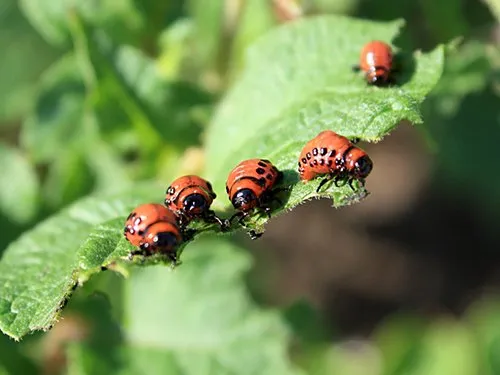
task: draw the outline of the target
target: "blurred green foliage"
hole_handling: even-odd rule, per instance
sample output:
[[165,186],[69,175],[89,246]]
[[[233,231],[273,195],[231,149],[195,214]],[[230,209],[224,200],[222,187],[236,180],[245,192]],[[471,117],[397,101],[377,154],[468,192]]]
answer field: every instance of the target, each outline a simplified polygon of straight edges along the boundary
[[[161,200],[164,182],[182,173],[201,173],[207,165],[197,150],[205,144],[205,130],[219,102],[240,78],[247,47],[279,24],[270,1],[138,1],[130,0],[91,2],[40,0],[0,0],[0,44],[4,53],[0,75],[0,159],[4,167],[0,183],[0,217],[3,222],[0,251],[29,228],[36,226],[32,234],[17,241],[17,250],[2,259],[6,271],[21,260],[32,273],[6,273],[4,289],[14,293],[29,285],[15,305],[10,305],[8,295],[0,295],[0,309],[4,320],[14,311],[9,333],[18,336],[51,323],[76,280],[84,281],[113,253],[126,253],[129,249],[117,229],[116,214],[144,200]],[[309,305],[295,305],[284,311],[260,307],[248,294],[243,276],[251,264],[248,254],[221,236],[206,236],[188,245],[181,268],[172,272],[161,266],[129,270],[114,262],[109,267],[130,277],[127,281],[106,271],[77,290],[56,327],[65,327],[75,316],[84,334],[61,338],[52,331],[27,337],[20,344],[0,336],[0,374],[66,373],[71,374],[159,374],[328,374],[441,374],[500,375],[500,302],[494,294],[472,303],[461,317],[443,314],[437,319],[406,312],[387,317],[368,338],[340,343],[336,334]],[[427,1],[303,0],[305,14],[337,13],[378,21],[406,20],[407,26],[395,44],[403,50],[433,49],[435,45],[463,36],[456,49],[450,49],[441,81],[424,103],[421,130],[436,155],[436,179],[445,193],[467,197],[498,222],[500,182],[495,171],[500,126],[498,71],[499,63],[497,27],[498,2],[463,0]],[[60,363],[46,353],[53,344],[57,340],[56,352],[68,359]],[[129,190],[129,201],[111,199],[115,193]],[[51,305],[33,298],[36,292],[55,302]],[[30,289],[49,274],[52,282]],[[71,203],[89,195],[97,195],[68,208]],[[47,264],[39,262],[38,253],[47,253]],[[37,225],[63,208],[62,213]],[[212,154],[224,151],[212,145]],[[77,221],[78,231],[70,229]]]

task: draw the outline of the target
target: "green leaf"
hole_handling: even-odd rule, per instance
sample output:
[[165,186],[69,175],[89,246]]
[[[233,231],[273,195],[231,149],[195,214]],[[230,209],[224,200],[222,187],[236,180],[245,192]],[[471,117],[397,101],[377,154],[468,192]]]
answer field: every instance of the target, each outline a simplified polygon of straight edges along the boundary
[[80,343],[71,345],[68,350],[69,363],[68,374],[105,374],[112,370],[122,363],[118,350],[123,340],[122,332],[118,323],[111,317],[111,307],[106,295],[99,292],[93,291],[88,296],[84,293],[79,293],[69,304],[64,316],[69,317],[78,318],[85,333]]
[[231,62],[230,71],[231,75],[238,74],[244,62],[245,52],[248,46],[260,36],[276,25],[276,20],[272,8],[271,2],[264,0],[255,0],[243,4],[239,18],[238,26],[231,50]]
[[115,371],[117,365],[112,363],[108,359],[101,356],[86,345],[78,343],[69,343],[66,353],[67,357],[67,362],[66,375],[84,375],[88,374],[103,375],[111,374]]
[[411,370],[415,365],[419,358],[419,352],[422,346],[422,340],[426,327],[425,321],[417,316],[402,314],[398,314],[390,317],[382,324],[378,326],[374,335],[374,340],[381,353],[383,368],[382,375],[412,374]]
[[500,359],[498,355],[500,348],[500,301],[497,296],[487,294],[475,302],[468,309],[466,319],[470,322],[477,337],[482,367],[480,373],[486,375],[496,375],[500,374]]
[[479,374],[479,350],[474,334],[469,326],[457,320],[453,320],[449,318],[436,319],[425,332],[418,362],[413,366],[411,375],[432,375],[451,374],[462,375]]
[[[363,4],[362,9],[358,9],[359,4],[357,0],[340,0],[333,2],[329,0],[293,0],[289,2],[293,2],[298,3],[306,11],[312,11],[317,14],[343,14],[347,15],[352,14],[358,14],[368,9],[367,13],[369,13],[371,17],[363,17],[361,18],[382,19],[379,17],[371,11],[370,7],[373,7],[380,12],[384,12],[376,4],[368,3]],[[396,9],[386,9],[386,12],[389,12],[388,18],[392,18],[392,14],[397,14],[397,16],[401,17],[403,13],[402,9],[404,9],[405,3],[392,3]],[[385,5],[384,8],[388,8]]]
[[160,34],[158,42],[160,50],[160,53],[157,59],[157,66],[159,71],[162,76],[168,79],[173,79],[178,78],[185,66],[187,57],[189,57],[189,49],[186,47],[193,33],[193,23],[191,19],[180,19]]
[[498,0],[485,0],[485,2],[488,6],[490,9],[490,10],[497,20],[500,20],[500,1]]
[[260,309],[250,297],[245,284],[244,275],[251,265],[251,257],[245,252],[219,237],[206,236],[186,247],[182,269],[172,271],[167,268],[159,266],[146,269],[134,269],[127,283],[125,312],[126,318],[125,333],[127,340],[120,348],[106,356],[99,355],[94,345],[73,345],[70,349],[70,363],[69,374],[152,374],[183,374],[188,375],[211,374],[255,374],[290,375],[302,373],[291,364],[288,355],[290,335],[278,312]]
[[141,13],[142,18],[147,21],[145,23],[140,44],[143,50],[147,51],[149,55],[158,56],[158,40],[159,36],[164,28],[169,26],[177,20],[186,15],[186,1],[171,1],[159,2],[155,0],[144,0],[139,3],[136,2],[137,6],[137,10]]
[[292,328],[295,335],[305,342],[323,343],[329,341],[332,335],[332,331],[331,327],[328,327],[328,323],[320,316],[319,312],[314,309],[307,301],[301,299],[296,301],[284,311],[283,315],[288,325]]
[[465,5],[463,0],[446,0],[437,2],[430,0],[419,0],[425,15],[425,20],[431,31],[434,40],[438,40],[444,42],[458,36],[468,34],[469,30],[469,25],[467,21],[467,13],[463,11]]
[[56,56],[56,52],[45,43],[23,16],[16,0],[2,0],[0,7],[0,50],[10,52],[3,55],[0,65],[0,94],[2,98],[0,105],[0,119],[17,120],[25,115],[30,108],[34,97],[37,79],[42,72]]
[[[259,40],[249,50],[245,69],[239,81],[234,85],[220,105],[207,135],[207,177],[213,181],[216,192],[222,193],[228,173],[241,160],[254,157],[268,158],[285,173],[285,185],[292,185],[291,193],[284,206],[285,211],[308,199],[319,196],[314,192],[319,181],[307,184],[298,183],[297,162],[299,154],[304,144],[323,130],[331,129],[345,136],[375,142],[380,140],[394,129],[401,120],[408,120],[414,123],[421,123],[420,105],[441,76],[445,50],[441,45],[428,54],[416,52],[411,58],[406,51],[402,51],[402,71],[396,78],[400,84],[390,88],[368,87],[361,74],[352,73],[352,66],[358,62],[360,49],[368,40],[377,39],[392,42],[398,33],[403,21],[379,22],[359,20],[338,16],[319,16],[292,22],[274,29]],[[367,194],[360,186],[353,192],[348,187],[338,188],[332,186],[322,195],[334,198],[335,205],[339,206],[358,201]]]
[[33,229],[25,233],[7,248],[0,263],[0,330],[17,340],[32,330],[48,329],[57,319],[61,307],[73,288],[78,283],[82,283],[94,273],[99,272],[101,266],[118,260],[130,250],[122,234],[122,227],[127,215],[136,205],[150,201],[158,201],[162,195],[163,187],[148,184],[142,187],[136,186],[134,190],[112,195],[84,199],[39,224]]
[[97,192],[109,193],[121,190],[130,186],[131,182],[124,165],[117,155],[116,150],[100,139],[94,139],[92,143],[90,143],[92,148],[88,148],[85,156],[86,160],[94,175],[96,180],[96,184],[95,188]]
[[155,371],[147,373],[166,373],[166,368],[177,368],[177,372],[188,375],[209,374],[256,374],[289,375],[300,373],[291,366],[287,356],[289,334],[278,312],[261,310],[251,299],[245,285],[244,275],[251,266],[251,257],[246,252],[219,238],[213,236],[200,238],[188,246],[184,252],[182,269],[170,271],[164,267],[151,267],[133,272],[129,284],[129,296],[126,307],[127,315],[127,336],[135,354],[127,357],[131,368],[135,368],[136,373],[143,373],[153,361],[158,364]]
[[[500,135],[500,111],[498,105],[499,96],[493,84],[498,73],[495,68],[500,60],[498,48],[477,42],[468,42],[460,47],[455,53],[451,53],[447,61],[443,77],[432,94],[425,103],[426,129],[437,147],[436,163],[439,168],[438,178],[441,184],[455,193],[465,193],[485,210],[496,216],[498,212],[500,192],[500,175],[490,172],[490,162],[479,163],[468,155],[481,155],[481,160],[497,160],[497,140]],[[479,176],[489,175],[489,179],[471,179],[470,174],[463,171],[472,171]],[[495,226],[495,220],[485,220],[483,224]],[[471,124],[482,124],[474,127],[472,132]]]
[[64,206],[89,193],[92,189],[94,182],[94,178],[83,156],[80,151],[74,148],[66,148],[59,152],[59,156],[49,167],[47,175],[44,184],[44,204],[53,210]]
[[80,34],[80,38],[85,38],[90,52],[88,57],[95,71],[95,75],[98,83],[106,85],[106,93],[113,96],[104,99],[112,102],[120,108],[135,128],[145,148],[154,148],[160,145],[160,140],[176,147],[180,148],[199,143],[199,135],[201,131],[201,124],[197,121],[195,112],[198,107],[210,104],[212,100],[210,95],[190,83],[181,81],[169,81],[165,80],[155,62],[137,49],[129,46],[116,46],[104,34],[85,29],[88,35]]
[[130,40],[142,27],[145,22],[136,8],[136,2],[131,0],[84,1],[62,0],[53,2],[49,2],[44,0],[23,0],[20,2],[23,11],[32,24],[41,34],[47,41],[56,45],[62,45],[67,44],[70,40],[70,15],[76,11],[88,22],[94,25],[102,27],[107,31],[113,33],[113,36],[122,40]]
[[66,55],[47,70],[41,78],[40,88],[34,110],[22,126],[21,142],[30,152],[36,162],[46,162],[51,161],[58,157],[62,146],[71,142],[82,133],[81,119],[83,115],[83,110],[85,94],[85,88],[77,67],[77,63],[73,55]]
[[194,24],[193,47],[193,56],[196,56],[195,63],[198,69],[204,68],[211,69],[216,68],[218,58],[221,54],[221,49],[228,46],[222,46],[223,37],[222,36],[224,24],[224,0],[214,0],[209,2],[196,0],[189,0],[187,6],[188,12],[193,20]]
[[47,175],[44,182],[44,203],[52,209],[60,208],[90,193],[110,193],[122,190],[130,185],[130,181],[125,171],[124,165],[117,159],[114,149],[97,137],[90,137],[84,139],[70,143],[64,148],[59,151],[58,156],[49,166]]
[[[89,279],[92,275],[101,271],[104,266],[128,276],[128,265],[136,263],[143,265],[152,264],[170,264],[170,260],[160,255],[146,258],[135,257],[131,263],[126,257],[134,249],[123,236],[123,226],[127,216],[134,207],[145,202],[161,202],[165,187],[149,183],[142,185],[136,185],[133,189],[110,195],[101,195],[80,200],[67,208],[41,223],[8,246],[0,263],[0,330],[17,340],[31,331],[48,329],[57,319],[62,308],[76,286],[81,285]],[[201,231],[216,230],[217,226],[213,224],[193,223],[192,228]],[[188,242],[184,242],[177,250],[179,257]]]
[[[68,54],[57,62],[43,75],[35,108],[23,125],[21,133],[21,144],[30,151],[30,156],[37,162],[49,163],[45,189],[46,204],[53,208],[69,203],[89,192],[96,187],[101,190],[117,187],[123,188],[128,178],[121,163],[117,159],[116,151],[103,141],[104,135],[99,134],[99,129],[114,129],[113,136],[120,130],[123,135],[123,121],[110,97],[104,95],[100,102],[106,103],[106,116],[99,117],[89,110],[87,91],[82,76],[79,71],[78,58],[73,54]],[[94,108],[102,114],[102,108],[95,104]]]
[[[466,96],[472,93],[484,91],[493,76],[492,64],[489,60],[488,55],[488,45],[478,42],[472,41],[455,48],[451,48],[447,50],[448,57],[445,64],[443,74],[440,80],[424,105],[424,113],[427,117],[427,126],[432,126],[434,121],[441,123],[442,119],[435,119],[436,114],[447,117],[453,115],[459,109],[460,101]],[[436,128],[441,127],[436,124]],[[498,52],[495,56],[499,57]]]
[[39,196],[39,187],[38,178],[32,165],[19,150],[0,143],[0,165],[2,165],[2,177],[0,180],[0,210],[10,219],[17,223],[26,223],[34,217],[38,210]]
[[32,359],[28,358],[23,352],[24,347],[21,346],[6,336],[0,336],[0,374],[12,375],[19,374],[36,374],[40,373]]

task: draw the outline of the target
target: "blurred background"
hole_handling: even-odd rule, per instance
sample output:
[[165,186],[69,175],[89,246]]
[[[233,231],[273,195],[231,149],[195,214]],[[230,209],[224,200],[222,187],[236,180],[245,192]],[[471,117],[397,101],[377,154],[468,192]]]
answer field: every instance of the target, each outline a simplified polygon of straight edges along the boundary
[[[233,239],[255,259],[245,281],[253,298],[261,307],[281,309],[295,336],[290,351],[293,362],[310,374],[440,374],[489,375],[500,374],[500,175],[497,170],[499,160],[500,122],[499,80],[500,3],[475,0],[303,0],[214,0],[166,1],[104,0],[99,3],[71,1],[0,0],[0,158],[3,171],[0,180],[1,251],[20,235],[50,215],[85,195],[122,188],[152,178],[165,182],[182,173],[195,173],[203,169],[203,131],[217,102],[241,71],[245,48],[258,37],[278,24],[314,14],[341,14],[373,20],[406,19],[407,26],[395,45],[406,50],[428,50],[462,36],[457,52],[449,57],[442,80],[423,105],[424,124],[417,128],[405,123],[379,144],[362,144],[376,165],[366,185],[371,194],[363,203],[335,210],[327,200],[314,200],[270,221],[263,239],[253,242],[242,232]],[[88,298],[96,289],[110,295],[113,319],[120,319],[118,291],[127,283],[117,276],[104,274],[93,279],[68,307],[63,320],[47,333],[37,333],[16,344],[4,336],[0,337],[0,363],[6,374],[57,374],[71,372],[65,355],[64,344],[86,340],[93,315],[84,313]],[[169,122],[168,132],[161,124]]]

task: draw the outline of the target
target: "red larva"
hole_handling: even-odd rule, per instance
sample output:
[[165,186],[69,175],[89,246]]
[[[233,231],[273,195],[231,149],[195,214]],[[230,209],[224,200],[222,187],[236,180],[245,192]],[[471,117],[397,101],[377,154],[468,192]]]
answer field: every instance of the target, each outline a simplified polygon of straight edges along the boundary
[[282,175],[270,161],[263,159],[250,159],[241,162],[232,170],[228,177],[226,184],[226,190],[234,207],[240,211],[247,212],[256,207],[263,206],[269,201],[271,190]]
[[150,203],[140,205],[133,210],[127,218],[124,229],[124,236],[131,244],[140,248],[141,250],[133,253],[140,253],[144,255],[150,255],[156,253],[161,253],[167,255],[172,261],[176,262],[176,248],[182,241],[182,235],[175,214],[161,204]]
[[298,166],[298,170],[301,180],[306,181],[312,180],[318,176],[324,175],[325,179],[318,185],[317,192],[329,180],[333,178],[337,181],[345,178],[352,188],[352,180],[357,179],[363,181],[368,176],[372,169],[373,164],[367,153],[352,143],[349,139],[338,134],[330,130],[327,130],[320,133],[305,145],[299,157]]
[[202,218],[209,222],[216,222],[220,225],[221,229],[226,229],[223,221],[218,217],[210,209],[211,204],[216,197],[211,185],[207,180],[195,175],[187,175],[174,180],[166,190],[165,205],[173,212],[177,215],[181,226],[187,225],[193,218]]
[[[251,159],[240,162],[230,173],[226,183],[226,191],[235,209],[239,211],[228,220],[229,224],[235,217],[240,217],[240,223],[253,209],[258,208],[269,214],[270,210],[269,204],[274,200],[280,201],[274,196],[278,189],[274,189],[275,185],[281,180],[282,174],[269,160],[263,159]],[[252,238],[259,237],[253,232],[249,232]]]
[[371,41],[365,45],[361,51],[360,56],[359,64],[352,68],[357,71],[362,70],[365,74],[365,78],[369,84],[382,85],[389,83],[391,79],[391,74],[393,67],[393,55],[391,47],[386,43],[382,41]]

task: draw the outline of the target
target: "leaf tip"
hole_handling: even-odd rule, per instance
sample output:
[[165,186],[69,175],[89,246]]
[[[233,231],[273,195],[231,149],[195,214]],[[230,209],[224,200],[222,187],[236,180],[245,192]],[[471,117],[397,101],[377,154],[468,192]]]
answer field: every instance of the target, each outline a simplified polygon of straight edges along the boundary
[[398,18],[393,21],[392,21],[395,26],[400,30],[402,30],[406,25],[406,20],[403,18]]

